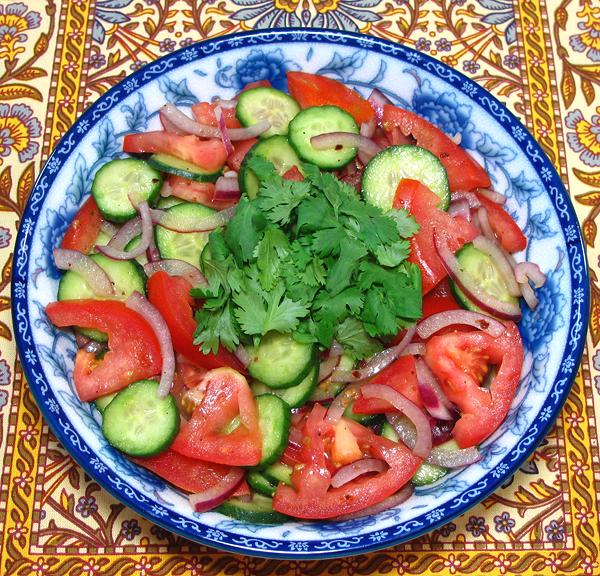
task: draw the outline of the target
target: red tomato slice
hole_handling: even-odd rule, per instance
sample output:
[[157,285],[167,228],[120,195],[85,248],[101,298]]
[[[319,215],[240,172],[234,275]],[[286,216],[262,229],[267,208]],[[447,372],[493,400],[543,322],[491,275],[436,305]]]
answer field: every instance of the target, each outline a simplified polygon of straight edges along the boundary
[[452,293],[448,279],[444,279],[431,291],[423,298],[422,309],[423,319],[437,313],[452,310],[456,310],[461,308],[454,297]]
[[490,225],[505,250],[511,253],[517,252],[525,249],[528,241],[518,225],[502,206],[490,200],[481,194],[477,194],[480,201],[487,211]]
[[287,76],[289,93],[303,109],[314,106],[332,105],[337,106],[352,115],[358,124],[369,121],[376,116],[370,103],[353,90],[338,81],[318,75],[295,71],[288,71]]
[[99,330],[107,334],[109,350],[101,360],[82,349],[78,351],[75,364],[74,377],[75,388],[82,401],[90,401],[104,395],[119,391],[134,382],[154,376],[161,372],[162,360],[159,343],[153,330],[146,320],[136,312],[126,307],[122,301],[72,300],[51,303],[46,308],[46,313],[54,325],[61,328],[75,326]]
[[[192,106],[192,112],[197,122],[201,124],[214,127],[218,127],[218,124],[215,113],[216,103],[201,102]],[[221,112],[227,128],[240,128],[241,125],[236,116],[236,108],[221,107]]]
[[242,93],[248,90],[259,87],[271,87],[272,85],[270,81],[268,80],[259,80],[257,81],[251,82],[245,85],[243,89],[242,89],[240,93]]
[[216,171],[222,168],[227,158],[227,153],[221,140],[216,139],[202,140],[193,135],[181,135],[163,131],[156,131],[152,132],[128,134],[124,136],[123,145],[123,151],[130,153],[161,153],[171,155],[196,165],[208,171]]
[[[523,361],[523,350],[521,338],[517,326],[511,322],[506,322],[506,330],[501,337],[495,338],[482,331],[454,332],[434,336],[427,342],[425,359],[442,386],[449,399],[461,410],[461,416],[453,430],[453,436],[462,449],[479,444],[494,432],[506,417],[518,385]],[[496,369],[489,390],[480,386],[492,366]]]
[[[422,403],[417,381],[416,374],[415,361],[413,356],[402,356],[371,379],[370,383],[387,385],[399,392],[418,406],[422,406]],[[386,401],[372,398],[364,398],[360,392],[353,404],[353,412],[360,414],[378,414],[397,410]]]
[[194,319],[192,306],[194,301],[190,294],[192,286],[190,282],[184,278],[177,276],[170,276],[166,272],[160,271],[153,274],[149,279],[147,285],[148,299],[158,310],[166,322],[170,332],[174,349],[181,354],[189,361],[208,370],[221,367],[230,367],[241,372],[245,371],[244,367],[234,355],[221,346],[217,354],[205,354],[200,351],[199,347],[193,343],[195,330],[197,325]]
[[85,254],[89,253],[93,247],[100,231],[103,218],[93,197],[91,195],[81,207],[68,228],[62,241],[61,248],[68,249],[77,250]]
[[415,138],[418,145],[427,149],[438,157],[446,169],[451,190],[472,190],[476,188],[489,188],[491,184],[489,177],[485,171],[469,154],[438,128],[423,118],[409,111],[390,105],[384,105],[383,126],[388,131],[393,131],[397,126],[405,136],[410,134]]
[[[190,457],[217,463],[235,466],[255,466],[260,461],[262,450],[262,436],[259,428],[257,407],[249,386],[243,375],[229,368],[220,368],[208,372],[200,386],[206,386],[206,391],[202,401],[196,408],[190,421],[182,423],[180,431],[171,447],[175,451]],[[239,426],[229,433],[222,433],[236,416],[240,421]]]
[[235,200],[215,200],[215,184],[211,183],[199,182],[178,176],[170,175],[168,181],[172,195],[187,201],[202,204],[216,210],[220,210],[234,205],[237,201]]
[[306,440],[302,450],[303,466],[296,466],[292,474],[292,487],[280,483],[273,499],[273,508],[278,511],[298,518],[313,519],[325,519],[355,512],[376,504],[392,495],[408,482],[422,461],[417,457],[402,443],[396,443],[376,435],[370,430],[351,420],[346,421],[351,431],[364,453],[384,461],[390,466],[387,470],[372,476],[360,477],[338,488],[330,488],[331,478],[325,444],[333,432],[331,425],[325,422],[326,408],[316,403],[306,422],[304,433]]
[[304,176],[296,166],[292,166],[291,168],[287,170],[283,176],[284,179],[292,181],[297,181],[301,182],[304,181]]
[[417,180],[403,179],[398,186],[394,203],[394,208],[405,208],[414,216],[420,227],[418,233],[411,238],[411,252],[409,260],[420,267],[422,275],[422,284],[423,294],[427,294],[448,274],[436,252],[433,236],[434,232],[445,237],[452,251],[456,252],[459,248],[479,235],[479,231],[470,223],[462,217],[452,217],[437,207],[440,201],[439,197]]
[[234,152],[230,154],[227,160],[227,164],[233,171],[239,172],[243,160],[250,149],[258,140],[255,137],[250,139],[233,142]]
[[203,492],[219,484],[232,468],[229,466],[207,462],[185,456],[169,448],[158,455],[147,458],[132,458],[133,461],[156,474],[181,489],[191,493],[198,493]]

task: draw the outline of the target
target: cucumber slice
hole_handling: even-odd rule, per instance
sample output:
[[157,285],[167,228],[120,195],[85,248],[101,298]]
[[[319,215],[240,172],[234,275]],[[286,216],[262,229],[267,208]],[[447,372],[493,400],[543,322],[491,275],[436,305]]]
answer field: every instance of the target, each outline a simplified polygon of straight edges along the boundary
[[247,474],[246,479],[250,487],[251,488],[260,494],[270,497],[274,496],[277,486],[268,479],[260,472],[256,471],[251,471]]
[[158,396],[158,382],[150,380],[141,380],[120,391],[105,409],[103,416],[102,430],[105,437],[112,446],[131,456],[145,457],[157,454],[165,450],[174,440],[179,430],[180,418],[176,403],[171,393],[164,400]]
[[163,180],[161,174],[149,165],[146,161],[134,158],[114,159],[103,165],[96,173],[91,190],[100,211],[106,219],[120,224],[136,216],[136,210],[134,206],[143,201],[153,205],[158,196]]
[[[135,260],[121,261],[111,259],[101,254],[93,254],[89,257],[106,271],[112,282],[115,290],[115,296],[110,299],[125,300],[135,291],[145,294],[146,276],[141,266]],[[59,283],[57,298],[59,301],[81,299],[98,299],[87,283],[79,274],[72,270],[66,272],[62,277]],[[81,333],[97,341],[106,342],[107,338],[106,334],[94,329],[80,328]]]
[[[156,244],[160,254],[163,259],[176,259],[183,260],[197,267],[199,266],[199,260],[202,250],[208,241],[209,232],[177,232],[157,225],[155,229]],[[211,208],[198,204],[183,202],[167,209],[169,216],[175,218],[181,217],[187,219],[195,218],[199,220],[205,218],[214,212]]]
[[271,128],[262,134],[260,138],[276,135],[287,134],[289,122],[300,112],[300,106],[292,97],[272,87],[257,87],[243,92],[239,95],[236,110],[237,117],[243,126],[250,126],[264,119],[270,122]]
[[166,197],[162,197],[158,200],[157,204],[157,208],[162,209],[167,209],[173,206],[184,203],[185,201],[175,196],[168,196]]
[[251,501],[243,500],[239,498],[232,498],[226,501],[215,510],[233,518],[242,521],[259,524],[277,524],[287,522],[290,518],[272,509],[272,499],[266,496],[255,493]]
[[149,165],[159,171],[179,176],[200,182],[215,182],[223,173],[222,169],[213,172],[207,171],[196,165],[167,154],[158,153],[152,155],[147,161]]
[[262,473],[265,478],[276,485],[280,482],[282,482],[290,486],[292,485],[291,478],[293,468],[281,462],[277,462],[262,470]]
[[302,406],[308,401],[316,387],[319,370],[319,365],[315,364],[313,368],[303,380],[298,384],[289,388],[274,389],[269,387],[258,381],[254,381],[251,386],[253,394],[257,396],[262,394],[271,393],[276,395],[283,399],[291,408],[296,408]]
[[365,201],[379,207],[386,212],[392,209],[398,185],[401,179],[412,179],[417,180],[432,190],[441,200],[440,208],[447,211],[450,201],[450,192],[446,170],[438,158],[426,149],[411,145],[400,145],[386,148],[373,157],[364,170],[362,181],[362,194]]
[[264,467],[273,463],[279,459],[283,453],[287,445],[291,419],[290,409],[286,402],[274,394],[264,394],[256,397],[256,402],[258,410],[259,424],[262,436],[262,457],[257,467]]
[[253,349],[250,353],[251,362],[248,366],[248,371],[252,377],[272,388],[289,388],[299,383],[306,377],[313,367],[316,361],[316,347],[312,344],[304,344],[296,342],[291,335],[272,331],[262,337],[257,348]]
[[[468,243],[461,248],[456,254],[457,259],[462,269],[474,279],[485,292],[504,302],[518,304],[518,298],[510,295],[505,282],[497,266],[492,258],[485,253],[474,247],[472,243]],[[480,308],[468,298],[468,297],[452,279],[450,283],[452,291],[458,302],[465,308],[473,311],[482,312]]]
[[97,398],[94,402],[96,407],[102,415],[106,408],[118,394],[114,393],[110,394]]
[[[329,402],[344,388],[345,384],[341,382],[333,382],[328,378],[317,384],[317,386],[310,398],[310,402]],[[349,356],[344,354],[340,358],[337,368],[344,371],[350,370],[354,367],[355,361]]]
[[354,159],[358,151],[358,147],[343,147],[339,149],[316,150],[310,143],[311,138],[320,134],[336,132],[349,132],[359,134],[359,129],[353,117],[343,110],[335,106],[317,106],[304,109],[289,123],[289,142],[302,159],[325,169],[336,169],[344,166]]
[[247,160],[252,157],[258,155],[270,161],[279,175],[283,175],[291,168],[295,166],[300,168],[301,161],[285,136],[272,136],[256,143],[248,152],[242,163],[238,176],[238,181],[242,192],[252,199],[257,196],[259,188],[259,182],[257,176],[247,167]]

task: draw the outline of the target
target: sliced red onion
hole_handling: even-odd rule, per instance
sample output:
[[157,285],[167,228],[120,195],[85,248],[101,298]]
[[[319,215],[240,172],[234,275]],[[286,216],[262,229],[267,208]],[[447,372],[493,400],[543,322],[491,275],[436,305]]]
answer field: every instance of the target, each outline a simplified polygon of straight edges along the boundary
[[451,203],[448,209],[448,214],[453,217],[464,217],[467,221],[471,221],[471,210],[468,201],[465,199],[461,199],[455,201]]
[[105,270],[87,255],[77,250],[55,248],[53,252],[54,261],[57,268],[61,270],[71,270],[81,276],[88,285],[94,294],[100,297],[112,297],[115,293],[113,284]]
[[107,245],[116,250],[122,250],[137,236],[141,234],[142,230],[142,225],[141,218],[138,216],[124,223],[117,232],[111,239]]
[[224,225],[232,218],[235,213],[237,205],[218,211],[217,211],[202,219],[191,218],[180,213],[178,214],[168,211],[154,210],[151,211],[155,224],[173,231],[185,233],[200,232],[207,232]]
[[359,390],[359,384],[351,384],[343,389],[334,399],[328,409],[326,417],[327,422],[333,425],[337,424],[341,419],[344,412],[348,406],[356,396]]
[[411,326],[398,344],[394,346],[377,353],[369,359],[363,368],[356,370],[334,370],[330,380],[333,382],[356,382],[370,378],[384,369],[401,356],[403,351],[413,338],[416,328],[415,326]]
[[491,241],[495,242],[497,241],[497,237],[492,228],[490,224],[487,210],[484,206],[480,206],[477,210],[476,214],[477,216],[476,223],[485,237]]
[[358,148],[361,141],[360,135],[352,132],[342,132],[340,131],[320,134],[316,136],[311,137],[310,142],[311,146],[316,150],[323,150],[334,149],[339,147],[350,148]]
[[320,364],[318,379],[318,382],[321,382],[330,377],[333,372],[339,364],[343,351],[342,347],[336,342],[334,342],[330,350],[327,358],[323,361]]
[[97,250],[109,258],[117,260],[129,260],[134,259],[142,255],[147,250],[153,235],[153,230],[152,221],[149,208],[147,202],[143,201],[137,207],[139,211],[141,220],[141,238],[138,244],[129,251],[114,248],[111,244],[112,242],[105,246],[96,246]]
[[215,98],[212,102],[223,109],[231,109],[236,108],[237,104],[237,100],[236,99],[232,99],[226,100],[225,99]]
[[173,134],[182,135],[186,135],[187,133],[176,126],[168,117],[164,115],[164,111],[160,109],[159,114],[160,121],[164,131]]
[[186,115],[173,104],[168,103],[161,108],[161,119],[166,120],[173,127],[182,132],[195,135],[204,138],[220,138],[220,131],[214,127],[201,124]]
[[234,354],[235,354],[236,357],[245,368],[250,364],[250,355],[242,344],[240,344],[237,348]]
[[506,200],[506,196],[490,189],[483,189],[478,189],[478,193],[495,203],[501,205],[505,204]]
[[375,115],[378,121],[381,122],[383,115],[383,107],[386,105],[391,105],[392,103],[382,92],[377,89],[373,89],[368,99],[372,107],[375,112]]
[[242,128],[229,128],[228,133],[231,141],[248,140],[246,139],[254,138],[259,136],[271,128],[271,123],[267,119],[263,119],[248,127]]
[[391,404],[394,408],[407,416],[415,426],[416,430],[416,440],[412,451],[419,457],[426,459],[432,448],[432,438],[431,429],[427,415],[417,406],[411,401],[401,394],[389,386],[380,384],[366,384],[361,387],[361,394],[366,398],[377,398],[385,401]]
[[94,340],[82,334],[79,330],[75,330],[75,335],[77,347],[83,349],[89,353],[98,354],[107,350],[107,343]]
[[172,195],[172,187],[169,182],[168,180],[164,180],[160,190],[160,195],[163,199]]
[[368,138],[372,138],[374,134],[377,125],[375,116],[367,122],[362,122],[360,129],[360,135]]
[[159,342],[162,358],[162,368],[158,392],[159,397],[164,398],[168,395],[173,384],[175,369],[175,358],[172,343],[168,326],[156,308],[143,296],[135,290],[129,297],[126,302],[127,307],[139,313],[151,326]]
[[150,262],[155,262],[160,261],[161,257],[155,242],[154,234],[152,234],[146,251],[147,259]]
[[477,208],[482,205],[477,196],[473,192],[465,191],[456,191],[451,193],[451,201],[453,202],[464,199],[468,202],[470,208]]
[[376,504],[355,512],[331,518],[332,521],[347,521],[368,516],[373,516],[379,513],[401,504],[407,500],[413,494],[414,488],[412,484],[408,483],[400,490],[395,494]]
[[416,428],[409,418],[401,414],[393,413],[386,413],[385,415],[387,420],[394,430],[402,442],[412,449],[416,442]]
[[227,475],[223,477],[219,483],[203,492],[189,495],[189,501],[192,507],[195,512],[204,512],[214,508],[230,497],[238,488],[244,479],[245,471],[240,468],[232,468]]
[[417,333],[419,337],[425,340],[440,330],[447,327],[458,324],[472,326],[488,333],[494,337],[498,337],[503,333],[505,328],[503,324],[497,320],[483,313],[463,309],[459,310],[448,310],[433,314],[420,322],[416,328]]
[[514,265],[514,271],[516,279],[519,284],[526,284],[530,279],[536,288],[540,288],[546,283],[546,275],[541,270],[538,265],[532,262],[521,262]]
[[208,283],[198,268],[187,262],[175,259],[162,259],[164,260],[152,261],[144,265],[144,271],[148,277],[159,271],[163,271],[172,276],[181,276],[187,279],[194,287],[199,286],[206,286]]
[[530,309],[533,310],[539,305],[539,301],[535,294],[533,289],[529,283],[521,284],[521,289],[523,298]]
[[518,304],[501,301],[490,294],[482,290],[475,280],[462,269],[460,264],[444,240],[438,235],[434,233],[434,240],[437,252],[449,275],[459,286],[464,293],[479,307],[497,317],[517,321],[521,318],[521,312]]
[[335,473],[331,480],[331,485],[333,488],[337,488],[346,484],[358,477],[368,473],[383,472],[388,469],[388,465],[384,461],[373,458],[364,458],[362,459],[342,467]]
[[445,394],[436,378],[427,365],[422,359],[418,358],[415,362],[417,379],[420,395],[427,412],[434,418],[441,420],[453,420],[453,406]]
[[449,136],[449,137],[456,145],[460,145],[462,141],[462,133],[458,132],[453,135],[455,136]]
[[452,449],[446,448],[441,445],[433,448],[427,462],[429,464],[435,465],[447,468],[457,468],[466,466],[480,461],[482,457],[477,448],[473,447],[462,449]]
[[223,176],[218,178],[215,184],[215,189],[214,200],[236,200],[240,198],[240,189],[237,175],[233,177]]
[[238,177],[238,173],[236,171],[232,170],[229,170],[225,172],[222,175],[228,178],[236,178]]
[[228,156],[234,152],[234,148],[231,142],[228,129],[223,115],[220,106],[216,106],[214,110],[222,140]]
[[507,290],[511,296],[517,297],[521,295],[521,291],[516,279],[514,271],[505,251],[497,244],[484,236],[479,236],[472,240],[474,247],[488,255],[494,262],[498,269],[506,285]]
[[426,353],[426,348],[425,344],[421,343],[411,343],[402,352],[401,356],[413,355],[414,356],[422,356]]
[[105,234],[112,238],[119,231],[119,227],[116,225],[106,220],[103,220],[101,224],[101,231]]

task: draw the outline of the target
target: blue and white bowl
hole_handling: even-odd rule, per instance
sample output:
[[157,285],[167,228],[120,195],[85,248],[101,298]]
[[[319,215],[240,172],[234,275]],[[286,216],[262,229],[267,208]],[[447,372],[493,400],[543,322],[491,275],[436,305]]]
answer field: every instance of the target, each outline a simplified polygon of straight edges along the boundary
[[[25,373],[43,414],[58,438],[86,472],[118,499],[153,522],[193,540],[230,551],[266,557],[290,558],[342,556],[387,547],[423,534],[457,517],[500,486],[523,462],[548,431],[565,400],[578,367],[585,339],[589,302],[585,253],[575,213],[557,173],[532,137],[500,102],[473,82],[439,62],[413,50],[378,39],[349,33],[302,30],[254,32],[211,40],[179,50],[152,63],[114,87],[87,110],[58,145],[40,175],[26,207],[16,245],[12,290],[17,342]],[[73,359],[77,347],[72,336],[51,326],[43,308],[56,297],[59,274],[50,257],[84,198],[88,195],[95,171],[106,162],[121,155],[121,138],[128,132],[159,128],[158,109],[168,101],[184,108],[215,96],[230,98],[248,82],[265,79],[284,89],[286,70],[302,70],[336,77],[365,95],[375,86],[394,102],[426,117],[450,135],[460,135],[463,145],[489,172],[495,189],[507,195],[507,206],[529,239],[527,250],[519,257],[537,262],[549,278],[538,294],[541,302],[535,313],[525,309],[520,328],[526,351],[521,385],[504,424],[482,447],[483,460],[418,490],[413,497],[400,507],[369,517],[340,523],[296,522],[273,526],[251,525],[214,512],[192,513],[185,495],[131,462],[107,444],[102,435],[96,410],[77,399],[72,383]]]

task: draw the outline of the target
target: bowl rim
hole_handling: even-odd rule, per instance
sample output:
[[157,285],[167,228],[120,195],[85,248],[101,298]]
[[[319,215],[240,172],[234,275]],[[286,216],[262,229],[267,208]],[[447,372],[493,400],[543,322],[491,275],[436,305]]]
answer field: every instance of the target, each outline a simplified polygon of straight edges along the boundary
[[[55,146],[40,171],[24,209],[15,243],[13,273],[11,281],[12,315],[17,350],[23,370],[37,404],[47,424],[72,458],[104,489],[119,501],[153,523],[188,539],[229,552],[276,559],[320,559],[346,556],[383,549],[425,534],[463,514],[494,491],[526,460],[553,425],[568,395],[578,370],[585,346],[590,307],[588,262],[581,229],[570,197],[554,167],[539,144],[508,108],[486,90],[460,72],[429,56],[406,46],[373,36],[341,30],[322,30],[315,28],[288,28],[272,30],[254,30],[210,39],[187,46],[165,55],[127,76],[104,94],[82,113]],[[475,486],[471,486],[454,498],[455,506],[420,528],[410,525],[414,520],[407,521],[403,530],[379,541],[368,539],[378,528],[362,533],[358,542],[351,542],[352,536],[323,539],[324,548],[314,548],[310,540],[307,547],[270,548],[266,542],[290,543],[290,541],[258,537],[242,538],[242,544],[209,537],[201,532],[186,531],[186,519],[179,528],[141,505],[136,498],[119,491],[83,457],[85,450],[76,450],[66,431],[58,426],[57,417],[51,413],[44,399],[43,386],[49,387],[43,371],[38,371],[24,353],[27,346],[34,346],[29,319],[28,294],[28,249],[36,227],[39,210],[59,170],[52,172],[47,167],[55,157],[60,163],[77,144],[78,128],[96,123],[121,100],[118,95],[128,81],[134,81],[135,87],[124,98],[168,70],[197,61],[218,52],[281,43],[325,43],[332,46],[341,40],[343,44],[403,60],[436,76],[473,100],[478,96],[476,103],[498,120],[513,141],[529,159],[548,169],[551,177],[543,183],[544,192],[550,196],[563,232],[574,224],[574,231],[565,241],[571,266],[569,270],[572,284],[583,289],[577,319],[571,313],[567,340],[559,371],[553,384],[562,376],[563,388],[548,395],[536,418],[528,427],[519,441],[500,462],[509,466],[496,477],[491,469]],[[526,134],[522,140],[515,139],[508,131],[506,124],[522,128]],[[540,413],[547,408],[550,396],[555,401],[545,420],[540,419]],[[568,353],[576,360],[573,366],[562,369],[564,359]],[[89,454],[94,452],[80,439]],[[131,494],[139,492],[129,485]],[[35,353],[40,367],[43,363]],[[187,61],[183,54],[192,55]],[[573,268],[576,260],[580,268]],[[227,537],[229,532],[219,529]],[[205,527],[199,519],[196,524]],[[513,456],[512,463],[505,462]]]

